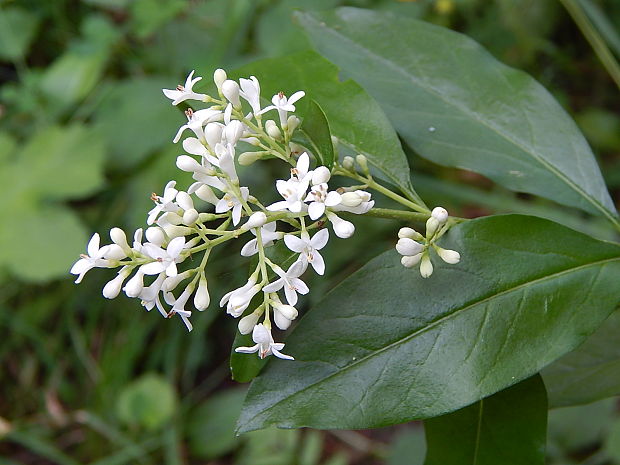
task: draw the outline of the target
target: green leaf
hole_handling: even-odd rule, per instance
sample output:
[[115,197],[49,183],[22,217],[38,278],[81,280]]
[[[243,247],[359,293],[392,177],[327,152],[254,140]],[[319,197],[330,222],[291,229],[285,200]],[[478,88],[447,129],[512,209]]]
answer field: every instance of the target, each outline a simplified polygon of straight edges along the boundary
[[[101,132],[110,148],[112,157],[111,161],[116,169],[126,168],[140,161],[154,150],[164,147],[174,147],[172,140],[177,128],[187,121],[181,111],[171,105],[169,100],[163,94],[161,89],[171,87],[170,80],[159,77],[138,78],[113,84],[109,92],[105,94],[94,117],[96,126]],[[169,167],[174,168],[174,159]]]
[[28,51],[30,44],[35,36],[39,21],[37,16],[32,12],[27,11],[20,8],[12,8],[0,7],[0,59],[13,60],[17,60],[23,58]]
[[79,254],[83,253],[88,237],[82,225],[74,213],[65,207],[52,205],[41,208],[34,206],[21,205],[19,210],[8,209],[4,214],[20,218],[18,222],[0,222],[0,243],[5,244],[0,250],[0,265],[5,266],[15,274],[27,280],[42,282],[58,276],[67,276],[72,264],[79,258]]
[[83,250],[88,237],[76,215],[70,210],[54,201],[72,199],[92,193],[103,184],[102,168],[104,149],[98,133],[89,128],[76,124],[65,128],[51,127],[38,131],[19,151],[11,138],[0,142],[0,177],[0,185],[11,186],[5,196],[5,214],[7,218],[19,218],[19,221],[0,221],[0,243],[10,245],[0,248],[0,266],[6,267],[19,276],[32,281],[45,281],[60,275],[66,275],[72,264]]
[[192,411],[187,426],[188,430],[189,446],[193,454],[203,459],[212,459],[228,453],[235,447],[237,440],[234,433],[235,423],[240,411],[247,389],[226,390],[212,396],[205,402]]
[[542,372],[549,395],[550,407],[559,407],[587,403],[620,394],[620,312],[614,312],[596,332],[587,339],[585,343],[544,369]]
[[428,449],[425,465],[495,465],[499,463],[514,465],[543,465],[545,461],[545,450],[547,419],[547,401],[545,387],[540,376],[537,375],[453,413],[425,421],[425,427]]
[[606,217],[620,227],[616,211],[590,148],[575,124],[548,92],[530,76],[499,63],[476,42],[459,33],[424,22],[392,15],[352,8],[340,8],[334,12],[297,14],[298,22],[305,28],[316,48],[365,88],[379,102],[399,133],[421,156],[440,164],[467,169],[480,173],[513,190],[535,194]]
[[140,426],[149,430],[155,430],[159,428],[172,417],[177,403],[176,394],[172,385],[164,378],[156,374],[147,374],[125,387],[121,392],[116,405],[117,414],[120,420],[127,425]]
[[334,164],[334,152],[329,125],[328,121],[322,109],[314,100],[310,100],[308,106],[303,122],[299,130],[311,144],[310,149],[317,158],[320,164],[331,169]]
[[244,66],[235,72],[235,76],[247,76],[253,74],[261,81],[263,97],[283,91],[288,95],[303,88],[307,95],[296,104],[299,113],[304,116],[308,109],[309,101],[316,100],[327,117],[331,134],[335,136],[340,144],[355,152],[364,154],[372,165],[376,167],[387,179],[406,193],[412,195],[408,163],[397,136],[380,106],[356,83],[350,80],[342,82],[338,75],[338,68],[314,52],[303,52],[289,57],[263,60]]
[[251,386],[238,426],[240,432],[276,425],[284,427],[347,428],[351,429],[377,427],[440,415],[459,409],[531,376],[548,364],[576,347],[601,324],[617,305],[620,298],[617,277],[620,272],[620,245],[599,241],[544,219],[518,215],[481,218],[461,223],[450,231],[442,246],[462,253],[459,265],[442,265],[435,256],[436,272],[424,281],[417,271],[403,268],[395,251],[389,251],[374,259],[335,288],[301,320],[286,342],[286,353],[295,356],[295,363],[272,359]]
[[96,130],[79,125],[64,127],[50,127],[36,133],[17,156],[17,162],[23,171],[28,173],[28,181],[36,192],[47,199],[51,197],[63,199],[70,198],[76,198],[92,193],[102,186],[104,180],[102,172],[105,150],[101,136]]
[[131,11],[132,15],[131,28],[138,37],[144,39],[152,34],[182,11],[188,4],[183,0],[137,0],[131,3]]

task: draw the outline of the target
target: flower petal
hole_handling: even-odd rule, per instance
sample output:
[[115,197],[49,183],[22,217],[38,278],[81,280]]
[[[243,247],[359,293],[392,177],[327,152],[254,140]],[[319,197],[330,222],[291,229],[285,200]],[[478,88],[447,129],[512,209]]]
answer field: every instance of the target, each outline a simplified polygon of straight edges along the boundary
[[301,239],[295,236],[288,234],[284,236],[284,241],[287,247],[292,251],[300,254],[307,245],[307,243]]

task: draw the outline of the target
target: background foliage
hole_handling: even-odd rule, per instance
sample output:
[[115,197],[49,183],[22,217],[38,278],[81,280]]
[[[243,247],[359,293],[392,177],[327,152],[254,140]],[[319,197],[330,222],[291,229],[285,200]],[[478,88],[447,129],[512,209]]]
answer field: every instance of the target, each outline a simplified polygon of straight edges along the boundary
[[[178,149],[170,142],[183,117],[160,92],[182,81],[191,68],[207,78],[215,67],[237,68],[259,58],[272,58],[308,50],[310,42],[292,20],[293,9],[328,9],[341,4],[395,12],[402,17],[419,18],[469,34],[505,63],[527,71],[543,84],[576,120],[596,154],[615,200],[620,193],[620,127],[618,90],[562,5],[554,0],[421,0],[413,2],[386,0],[261,0],[164,1],[160,0],[21,0],[0,2],[0,178],[5,194],[0,236],[0,463],[114,464],[129,463],[203,463],[210,460],[239,464],[407,464],[424,462],[424,433],[417,423],[370,431],[262,430],[235,438],[232,431],[247,389],[230,381],[228,358],[236,326],[214,306],[194,320],[195,330],[188,335],[181,326],[146,313],[130,300],[104,301],[99,291],[110,275],[93,273],[77,288],[66,273],[93,231],[104,231],[117,224],[129,230],[143,225],[152,191],[160,191],[170,175]],[[434,165],[415,155],[414,135],[403,132],[404,149],[415,172],[415,187],[430,205],[441,204],[458,216],[473,217],[510,211],[541,215],[604,239],[610,238],[601,221],[526,195],[516,195],[473,172]],[[620,421],[613,398],[587,405],[551,411],[546,460],[555,465],[620,463]],[[360,218],[355,238],[328,249],[328,279],[316,280],[307,307],[362,264],[393,246],[397,224]],[[616,1],[581,1],[614,53],[620,52],[620,6]],[[209,265],[211,294],[220,297],[231,281],[240,282],[246,271],[234,245]],[[563,370],[595,370],[583,356],[569,355],[543,373],[545,377],[560,377]],[[570,404],[571,395],[582,399],[584,387],[554,384],[559,390],[549,392],[549,405],[557,407]],[[265,163],[243,173],[252,187],[274,177]],[[619,371],[617,359],[612,356],[602,369],[601,384]],[[618,334],[619,321],[615,314],[599,331]],[[337,71],[325,64],[337,89]],[[589,351],[597,351],[595,338],[585,343]],[[390,35],[408,33],[395,28]],[[612,385],[606,394],[618,394]]]

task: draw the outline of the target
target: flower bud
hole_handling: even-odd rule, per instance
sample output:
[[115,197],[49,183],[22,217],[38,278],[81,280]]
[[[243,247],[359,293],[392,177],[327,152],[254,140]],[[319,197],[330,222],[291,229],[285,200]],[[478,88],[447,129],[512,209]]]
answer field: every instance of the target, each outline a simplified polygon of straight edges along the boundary
[[355,192],[346,192],[342,194],[341,195],[341,204],[348,207],[356,207],[362,203],[362,198]]
[[218,219],[218,217],[216,214],[208,213],[200,213],[199,216],[199,221],[203,223],[206,223]]
[[162,224],[167,223],[171,225],[180,225],[183,221],[182,217],[176,213],[174,212],[167,212],[159,218],[161,218],[161,223],[158,222],[158,224]]
[[210,303],[210,296],[208,290],[206,277],[202,276],[200,280],[196,293],[194,297],[194,305],[197,310],[202,311],[207,309]]
[[242,318],[239,322],[238,326],[240,333],[244,335],[248,334],[252,332],[260,316],[258,313],[254,312]]
[[199,217],[199,213],[193,208],[185,211],[183,215],[183,224],[190,226],[194,224],[195,224]]
[[412,228],[408,227],[404,227],[399,230],[398,235],[399,238],[408,238],[416,240],[420,240],[423,239],[423,236]]
[[184,280],[190,277],[192,269],[187,271],[180,273],[173,277],[167,277],[164,281],[162,285],[162,290],[168,293],[172,291]]
[[289,134],[292,134],[295,129],[300,125],[301,121],[298,117],[294,115],[290,115],[287,120],[287,129]]
[[126,235],[124,231],[117,227],[115,227],[110,230],[110,237],[113,242],[122,248],[124,252],[128,255],[131,253],[131,249],[128,244]]
[[316,185],[328,182],[331,176],[331,172],[327,167],[323,166],[319,166],[314,170],[312,178],[312,185]]
[[236,158],[241,166],[248,166],[255,162],[264,158],[269,152],[262,150],[261,151],[251,152],[244,152]]
[[343,168],[347,170],[352,171],[354,168],[355,161],[354,160],[351,156],[345,156],[342,163]]
[[241,104],[239,96],[239,86],[237,82],[232,80],[227,80],[223,82],[221,87],[223,95],[230,101],[235,108],[240,108]]
[[138,271],[127,283],[123,289],[125,293],[128,297],[134,298],[139,296],[144,288],[143,279],[144,274],[142,272]]
[[356,161],[359,165],[361,169],[364,173],[369,173],[369,169],[366,156],[365,156],[361,154],[357,155],[355,159]]
[[217,204],[219,200],[215,195],[212,190],[209,186],[203,184],[194,192],[197,197],[206,202],[213,204]]
[[193,202],[190,195],[186,192],[182,191],[179,191],[176,197],[177,204],[184,210],[189,210],[194,208]]
[[[173,239],[177,237],[181,237],[189,235],[195,232],[190,228],[185,226],[181,226],[169,224],[165,224],[162,228],[170,239]],[[182,217],[181,220],[182,222]]]
[[411,256],[405,256],[401,257],[401,263],[404,267],[408,268],[412,268],[413,267],[419,263],[422,257],[421,253]]
[[272,138],[276,140],[280,140],[282,137],[281,131],[273,120],[268,120],[265,124],[265,129],[268,135]]
[[165,235],[163,230],[159,227],[150,227],[146,229],[145,233],[147,241],[159,247],[165,242]]
[[187,155],[182,155],[177,157],[176,162],[176,166],[181,170],[185,172],[194,172],[201,171],[203,168],[201,164],[196,160],[192,157]]
[[113,299],[119,295],[122,285],[127,276],[127,274],[121,271],[116,277],[107,283],[104,287],[102,291],[104,297],[108,299]]
[[222,69],[216,69],[214,73],[214,74],[213,78],[218,90],[218,92],[222,93],[222,87],[223,83],[227,80],[227,76],[226,72]]
[[427,278],[431,276],[433,272],[433,266],[431,262],[430,257],[426,252],[421,259],[420,268],[420,273],[423,278]]
[[440,225],[438,220],[434,217],[432,216],[430,217],[429,217],[426,223],[426,238],[429,239],[434,235]]
[[298,313],[297,309],[293,306],[280,303],[274,303],[273,306],[276,310],[276,311],[280,313],[286,318],[289,320],[293,320],[297,318],[298,314]]
[[332,212],[327,212],[327,217],[332,223],[333,228],[336,235],[341,238],[348,238],[352,236],[355,230],[355,226],[350,222],[342,219]]
[[117,260],[121,260],[127,257],[126,252],[117,244],[110,244],[104,254],[104,259]]
[[215,147],[215,145],[221,142],[224,128],[222,124],[213,122],[209,123],[205,126],[205,138],[209,146],[213,148]]
[[262,212],[256,212],[251,215],[246,223],[241,228],[245,230],[262,227],[266,223],[267,219],[266,215]]
[[399,254],[406,256],[412,256],[418,254],[424,250],[424,246],[421,244],[409,238],[400,238],[396,245],[396,249]]
[[440,225],[444,224],[447,220],[449,216],[447,211],[444,208],[440,207],[436,207],[431,211],[431,216],[436,219],[437,219]]
[[237,120],[233,120],[225,127],[224,131],[225,137],[228,143],[235,145],[243,135],[244,131],[244,127],[242,123]]
[[454,250],[444,249],[436,246],[435,249],[438,254],[443,261],[449,264],[455,264],[459,263],[460,259],[460,254]]

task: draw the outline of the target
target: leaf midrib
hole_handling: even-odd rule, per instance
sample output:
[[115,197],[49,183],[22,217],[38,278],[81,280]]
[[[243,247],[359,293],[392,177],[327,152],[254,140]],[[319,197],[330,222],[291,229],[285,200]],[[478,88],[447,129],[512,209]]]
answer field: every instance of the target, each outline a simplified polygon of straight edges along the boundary
[[[457,309],[450,313],[438,319],[431,322],[426,326],[415,330],[410,334],[403,337],[367,355],[362,357],[315,382],[308,385],[279,400],[264,410],[254,415],[246,424],[260,415],[265,412],[272,409],[279,404],[307,390],[360,364],[373,357],[397,346],[407,342],[415,337],[428,331],[472,308],[476,307],[498,297],[512,293],[530,285],[533,285],[568,274],[582,270],[592,266],[607,264],[616,261],[620,261],[620,256],[613,257],[599,260],[563,270],[552,274],[528,281],[496,293],[487,297]],[[318,360],[305,360],[311,362]]]
[[[497,128],[484,119],[481,119],[477,113],[473,112],[451,100],[446,100],[442,94],[433,88],[424,85],[396,63],[381,56],[344,35],[339,33],[334,29],[325,24],[322,27],[332,34],[341,39],[366,52],[371,56],[386,64],[406,77],[415,85],[423,89],[427,92],[435,95],[443,102],[461,111],[509,142],[520,149],[542,165],[590,203],[614,224],[620,227],[620,224],[614,215],[609,211],[599,201],[592,197],[578,185],[560,171],[553,165],[533,151],[529,150],[517,141],[513,139],[500,128]],[[306,14],[315,24],[319,24],[312,14]]]

